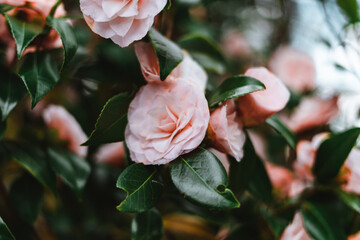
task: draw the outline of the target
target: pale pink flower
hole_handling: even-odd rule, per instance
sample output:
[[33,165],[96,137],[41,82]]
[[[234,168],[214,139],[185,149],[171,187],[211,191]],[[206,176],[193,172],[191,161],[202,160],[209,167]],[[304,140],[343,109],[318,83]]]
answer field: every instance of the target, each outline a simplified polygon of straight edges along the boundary
[[74,117],[64,108],[61,106],[53,105],[49,105],[43,112],[43,118],[47,126],[52,128],[57,129],[60,139],[68,142],[68,146],[69,150],[82,157],[85,157],[87,154],[87,146],[79,146],[87,140],[87,136],[83,131],[81,127]]
[[285,167],[277,166],[269,162],[265,162],[265,167],[271,182],[276,191],[282,196],[288,196],[292,182],[295,180],[293,173]]
[[96,153],[95,155],[95,159],[97,162],[104,163],[116,166],[120,166],[120,165],[124,164],[125,156],[125,150],[124,143],[122,142],[116,142],[114,143],[106,144],[100,147]]
[[[140,64],[142,73],[144,77],[147,82],[160,82],[160,69],[157,57],[151,43],[142,42],[138,42],[134,44],[135,52]],[[184,52],[184,58],[182,62],[170,73],[166,80],[169,80],[178,78],[182,78],[192,82],[192,83],[196,84],[204,91],[206,86],[207,80],[207,75],[200,65],[191,58],[188,53]]]
[[113,42],[122,47],[126,47],[134,41],[142,39],[147,33],[153,24],[155,16],[165,7],[167,0],[80,0],[80,7],[84,15],[85,20],[94,32],[105,38],[111,38]]
[[211,114],[209,125],[209,134],[213,144],[213,147],[222,152],[228,154],[232,156],[238,161],[242,160],[243,154],[243,146],[246,139],[245,134],[242,129],[242,124],[240,119],[237,115],[236,109],[235,105],[234,100],[229,100],[224,102],[221,106],[214,110]]
[[304,226],[301,214],[298,211],[295,215],[293,220],[291,224],[287,226],[283,233],[281,237],[281,240],[310,240],[312,239],[306,231],[304,227]]
[[264,161],[268,160],[267,155],[267,150],[266,152],[267,145],[266,141],[262,135],[252,129],[247,129],[247,132],[251,141],[255,151],[257,155],[260,159]]
[[356,233],[350,236],[348,236],[347,240],[360,240],[360,232],[359,232],[357,233]]
[[27,1],[25,0],[0,0],[0,4],[6,4],[14,6],[20,6],[25,5]]
[[125,133],[125,139],[130,151],[130,156],[133,161],[156,165],[161,164],[165,164],[175,159],[179,156],[189,152],[198,147],[204,138],[209,120],[209,109],[203,92],[192,84],[184,79],[177,79],[175,80],[149,83],[141,88],[131,103],[128,112],[128,123]]
[[352,150],[344,164],[346,170],[347,170],[348,174],[345,173],[345,178],[346,182],[343,186],[343,189],[346,191],[352,192],[360,195],[360,150],[356,148]]
[[294,111],[290,116],[281,115],[281,120],[293,131],[297,133],[317,127],[323,126],[329,123],[333,117],[337,116],[339,112],[338,101],[338,97],[336,96],[329,99],[323,99],[318,96],[314,96],[310,97],[307,97],[303,99],[298,107]]
[[266,89],[262,91],[254,92],[238,98],[238,107],[243,123],[247,126],[252,126],[261,123],[274,114],[278,112],[284,108],[289,99],[290,95],[289,91],[279,79],[265,68],[263,67],[259,67],[257,68],[251,68],[245,72],[245,75],[255,78],[260,81],[265,85]]
[[300,141],[297,146],[297,158],[295,162],[293,163],[293,167],[295,172],[299,178],[309,181],[313,181],[314,177],[312,171],[315,162],[316,152],[319,147],[324,140],[329,137],[329,133],[322,133],[314,136],[311,142],[306,140]]
[[298,178],[295,178],[290,184],[290,186],[288,190],[288,197],[292,198],[293,197],[297,196],[303,192],[304,190],[312,185],[311,182],[308,182]]
[[229,175],[230,165],[230,163],[228,159],[227,155],[213,148],[209,148],[208,150],[214,154],[220,161],[224,167],[227,174]]
[[304,92],[313,90],[315,88],[315,84],[316,72],[314,64],[312,60],[309,56],[302,52],[288,46],[282,46],[274,52],[269,62],[269,67],[272,72],[276,75],[291,89],[297,92]]
[[225,33],[225,34],[222,40],[222,44],[221,45],[227,57],[228,56],[234,58],[248,58],[252,53],[252,48],[247,40],[243,35],[242,33],[237,30],[232,30]]

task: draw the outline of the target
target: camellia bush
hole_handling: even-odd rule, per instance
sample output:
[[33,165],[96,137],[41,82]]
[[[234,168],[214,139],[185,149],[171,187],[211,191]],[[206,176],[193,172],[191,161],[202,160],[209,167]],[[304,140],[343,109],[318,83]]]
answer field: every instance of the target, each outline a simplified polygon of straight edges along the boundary
[[[360,128],[353,126],[337,131],[328,125],[342,113],[338,102],[342,92],[333,92],[324,97],[315,81],[318,69],[309,54],[291,44],[297,6],[296,1],[160,0],[0,0],[0,239],[50,240],[55,239],[131,239],[138,240],[207,239],[230,240],[234,239],[331,240],[360,239],[360,149],[356,147]],[[330,24],[334,15],[345,20],[342,31],[355,28],[360,21],[359,7],[356,0],[317,0]],[[343,33],[338,35],[338,44],[346,47]],[[337,68],[344,73],[351,70],[337,64]],[[332,48],[326,38],[319,43]],[[329,6],[336,7],[336,13],[329,12]]]

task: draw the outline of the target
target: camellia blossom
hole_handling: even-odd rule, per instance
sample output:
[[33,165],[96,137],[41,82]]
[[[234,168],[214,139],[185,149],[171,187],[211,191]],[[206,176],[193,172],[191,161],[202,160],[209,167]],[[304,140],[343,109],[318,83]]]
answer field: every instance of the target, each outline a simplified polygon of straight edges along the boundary
[[261,123],[274,114],[278,112],[283,109],[286,105],[290,97],[290,93],[283,83],[273,74],[264,67],[259,67],[257,68],[251,68],[245,72],[245,75],[255,78],[262,82],[266,88],[264,91],[260,91],[254,92],[238,98],[238,109],[240,113],[241,118],[245,126],[251,126],[256,125]]
[[[151,43],[142,42],[138,42],[134,44],[135,52],[140,64],[142,73],[144,77],[147,82],[152,82],[161,81],[160,76],[160,69],[157,57]],[[192,83],[197,84],[204,91],[206,86],[207,80],[207,74],[199,64],[195,61],[184,51],[184,58],[182,62],[170,73],[166,80],[167,81],[173,79],[182,78],[192,82]]]
[[222,44],[221,45],[223,49],[227,56],[229,56],[233,58],[248,58],[252,53],[252,48],[248,41],[247,40],[243,35],[242,33],[237,30],[231,30],[227,32],[226,32],[222,40]]
[[125,139],[130,152],[131,159],[136,162],[141,162],[145,164],[151,164],[156,165],[161,164],[165,164],[175,159],[180,155],[187,153],[198,147],[204,138],[208,125],[210,116],[207,102],[203,92],[188,81],[180,78],[172,81],[156,82],[149,83],[140,89],[130,105],[128,113],[128,123],[125,133]]
[[298,211],[295,215],[293,220],[291,224],[287,226],[283,233],[281,237],[281,240],[310,240],[312,239],[306,231],[304,227],[304,226],[301,214]]
[[213,111],[210,118],[209,129],[209,135],[213,143],[213,147],[224,153],[226,153],[234,157],[238,161],[242,160],[243,154],[243,146],[246,139],[245,134],[242,129],[242,125],[241,121],[237,115],[236,109],[235,105],[234,100],[228,100],[219,107]]
[[88,139],[86,135],[79,124],[76,120],[66,109],[61,106],[53,105],[49,105],[43,112],[43,118],[47,126],[58,130],[59,138],[64,141],[67,141],[68,143],[69,150],[78,155],[82,157],[86,157],[88,148],[80,145]]
[[333,117],[337,116],[339,112],[338,102],[338,98],[337,96],[327,99],[323,99],[318,96],[313,96],[311,97],[307,97],[302,100],[300,104],[290,116],[282,115],[280,116],[282,121],[293,131],[297,133],[316,127],[320,127],[325,125],[329,123]]
[[135,41],[143,38],[147,33],[153,24],[155,16],[164,8],[167,3],[167,0],[94,0],[80,0],[80,7],[86,21],[91,29],[96,33],[105,38],[109,38],[121,47],[125,47]]
[[269,67],[272,72],[276,75],[291,89],[299,93],[313,90],[315,87],[316,70],[314,64],[312,60],[309,56],[302,52],[288,46],[282,46],[274,52],[269,62]]
[[100,147],[99,149],[95,155],[95,159],[97,162],[104,163],[116,166],[120,166],[124,163],[125,155],[125,150],[124,143],[122,142],[116,142],[114,143],[106,144]]

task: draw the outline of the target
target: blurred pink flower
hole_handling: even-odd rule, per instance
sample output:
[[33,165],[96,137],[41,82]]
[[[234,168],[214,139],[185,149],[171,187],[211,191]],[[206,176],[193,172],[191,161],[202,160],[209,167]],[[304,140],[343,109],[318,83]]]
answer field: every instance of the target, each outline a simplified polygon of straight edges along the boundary
[[291,115],[287,115],[281,114],[281,120],[293,131],[297,133],[317,127],[323,126],[329,123],[332,118],[336,116],[339,112],[338,103],[338,96],[328,99],[323,99],[318,96],[313,96],[311,97],[307,97],[302,100],[300,104]]
[[165,7],[167,0],[121,0],[123,1],[115,0],[80,0],[80,7],[86,21],[92,30],[96,33],[105,38],[110,38],[117,44],[122,47],[126,47],[134,41],[142,39],[147,33],[153,24],[155,16]]
[[14,6],[19,6],[26,5],[24,4],[28,1],[24,0],[0,0],[0,4],[6,4]]
[[312,185],[311,183],[298,178],[295,178],[291,183],[289,188],[288,191],[288,197],[291,198],[292,198],[302,193],[304,190]]
[[238,98],[238,108],[242,119],[245,126],[251,126],[256,125],[261,123],[274,114],[278,112],[284,108],[289,99],[290,95],[288,90],[279,79],[265,68],[263,67],[256,68],[251,68],[245,72],[245,75],[255,78],[262,82],[266,87],[265,91],[260,91],[254,92]]
[[299,93],[313,90],[315,87],[315,82],[316,72],[314,64],[312,60],[309,56],[302,52],[292,48],[288,46],[282,46],[274,52],[269,62],[269,67],[272,72],[276,75],[291,89]]
[[193,85],[189,82],[182,79],[160,82],[151,82],[141,88],[131,103],[128,112],[128,123],[125,133],[125,139],[130,151],[130,156],[133,161],[156,165],[161,164],[165,164],[175,159],[180,155],[187,153],[199,146],[205,136],[209,121],[209,108],[205,97],[203,91]]
[[345,173],[344,179],[345,177],[346,182],[343,186],[344,191],[352,192],[358,194],[360,194],[360,167],[359,163],[360,159],[360,150],[355,148],[354,148],[349,155],[344,165],[345,169]]
[[237,115],[236,109],[235,105],[234,100],[229,100],[225,102],[211,113],[209,125],[209,134],[213,144],[213,147],[222,152],[228,154],[232,156],[238,161],[242,160],[243,154],[243,146],[246,139],[245,134],[242,129],[242,125],[241,121]]
[[79,146],[87,140],[87,136],[86,135],[81,128],[81,127],[74,117],[61,106],[53,105],[49,105],[43,112],[43,117],[45,122],[48,127],[54,128],[58,130],[59,137],[60,139],[68,142],[69,150],[82,157],[86,157],[88,148],[85,146]]
[[298,211],[295,215],[293,220],[291,224],[287,226],[283,233],[281,237],[281,240],[310,240],[312,239],[308,234],[305,229],[304,226],[301,214]]
[[314,136],[311,142],[306,140],[301,141],[298,143],[296,151],[297,151],[297,158],[293,165],[294,170],[298,177],[305,180],[312,181],[314,180],[314,177],[312,173],[312,169],[315,162],[316,152],[318,148],[325,139],[329,137],[329,133],[322,133]]
[[278,191],[279,195],[285,197],[289,195],[288,193],[289,193],[291,186],[292,183],[295,179],[293,173],[285,167],[277,166],[276,165],[269,162],[265,162],[265,167],[271,182],[277,193]]
[[360,240],[360,232],[359,232],[357,233],[356,233],[350,236],[348,236],[347,240]]
[[114,143],[106,144],[100,147],[95,155],[95,159],[97,162],[104,163],[116,166],[121,166],[124,162],[125,156],[125,152],[124,143],[122,142],[116,142]]
[[214,154],[220,161],[224,167],[227,174],[228,175],[229,175],[230,165],[230,163],[228,159],[227,155],[213,148],[209,148],[208,150]]
[[[160,82],[160,70],[158,60],[154,50],[151,43],[142,42],[138,42],[134,44],[135,52],[140,64],[142,73],[144,77],[147,82],[153,82],[157,81]],[[167,78],[169,80],[178,78],[182,78],[193,83],[198,85],[204,91],[206,86],[207,80],[207,75],[200,65],[196,62],[184,51],[184,58],[182,62],[173,70]]]
[[12,36],[9,30],[5,21],[5,17],[2,15],[0,15],[0,41],[5,47],[5,59],[8,64],[10,64],[13,59],[15,58],[16,54],[16,46],[15,41]]
[[240,31],[236,30],[232,30],[227,32],[226,32],[222,40],[222,44],[221,45],[227,57],[228,56],[234,58],[248,58],[252,53],[252,49],[248,41],[247,40]]

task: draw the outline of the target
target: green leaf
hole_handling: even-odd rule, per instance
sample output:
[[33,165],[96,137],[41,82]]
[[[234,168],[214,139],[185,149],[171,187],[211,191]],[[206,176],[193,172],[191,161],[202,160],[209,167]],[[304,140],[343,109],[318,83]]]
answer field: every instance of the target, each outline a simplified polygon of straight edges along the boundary
[[76,37],[71,26],[66,19],[58,18],[53,18],[49,16],[48,18],[47,16],[47,23],[50,27],[54,28],[56,32],[60,35],[63,44],[64,54],[64,59],[63,63],[62,68],[67,65],[74,56],[76,54],[77,48],[77,42]]
[[7,122],[5,121],[0,121],[0,141],[2,139],[5,133],[7,125]]
[[330,180],[336,177],[341,167],[347,158],[352,149],[353,148],[360,133],[360,128],[353,128],[342,133],[334,135],[322,142],[316,154],[316,158],[313,170],[317,180],[321,182],[325,181]]
[[291,148],[296,149],[297,141],[295,134],[283,124],[277,116],[272,116],[266,120],[266,123],[270,126],[284,138]]
[[223,55],[217,43],[210,39],[202,35],[198,34],[190,34],[180,39],[178,43],[180,47],[187,50],[192,56],[196,60],[206,69],[214,72],[220,74],[224,74],[226,71],[226,60]]
[[131,99],[127,94],[123,93],[113,97],[107,102],[103,108],[101,113],[96,123],[95,128],[91,134],[89,138],[83,145],[98,145],[108,143],[123,141],[125,137],[124,136],[125,129],[127,124],[127,113],[128,109]]
[[91,168],[89,164],[85,159],[78,156],[70,152],[51,149],[48,149],[49,161],[52,168],[55,172],[61,176],[64,181],[75,193],[80,200],[84,189],[88,178],[90,174]]
[[124,212],[143,212],[153,207],[156,203],[159,198],[162,191],[162,185],[156,177],[156,171],[151,167],[138,163],[139,164],[134,164],[126,168],[120,175],[117,181],[117,187],[127,192],[128,194],[127,198],[121,202],[121,204],[117,206],[117,210]]
[[39,25],[22,21],[8,15],[5,15],[9,23],[13,37],[14,37],[17,47],[17,55],[19,59],[26,48],[43,30],[43,28]]
[[0,216],[0,239],[3,240],[15,240],[15,238],[11,232],[6,224]]
[[223,102],[229,99],[236,98],[256,91],[265,90],[265,85],[259,81],[251,77],[239,75],[237,75],[229,78],[224,81],[211,96],[209,102],[209,106],[211,106],[212,107],[221,102]]
[[335,219],[340,216],[331,216],[325,207],[323,207],[319,204],[309,203],[311,202],[305,202],[302,207],[301,214],[303,219],[303,223],[306,230],[309,235],[313,238],[317,240],[346,240],[346,236],[340,226]]
[[171,178],[174,184],[180,192],[184,193],[186,197],[202,205],[212,208],[224,209],[231,208],[236,208],[240,206],[240,203],[239,203],[230,189],[226,188],[228,184],[228,180],[226,172],[223,166],[213,153],[201,148],[198,148],[190,153],[179,157],[178,160],[170,165],[170,172]]
[[14,6],[7,4],[0,4],[0,13],[2,14],[13,9],[14,7]]
[[349,21],[349,23],[355,23],[359,21],[360,20],[359,11],[359,7],[357,1],[358,0],[337,0],[337,3],[338,5],[343,11],[346,15]]
[[56,191],[56,178],[55,174],[49,165],[47,157],[44,152],[39,149],[34,147],[27,144],[20,144],[13,142],[4,142],[0,144],[0,148],[4,148],[16,161],[26,169],[38,180],[45,186],[48,187],[54,194]]
[[137,214],[132,221],[131,227],[132,239],[133,240],[157,240],[161,239],[163,232],[162,221],[160,213],[155,209],[154,208],[145,212]]
[[152,28],[148,33],[149,38],[156,53],[158,59],[160,70],[160,78],[163,82],[167,77],[173,70],[183,59],[184,57],[182,52],[180,48],[174,43],[162,35],[154,29]]
[[52,89],[60,79],[57,67],[55,61],[49,53],[45,52],[38,52],[36,53],[27,54],[26,58],[19,71],[19,75],[24,82],[27,89],[30,94],[31,98],[31,102],[32,108]]
[[16,180],[12,185],[10,191],[9,196],[13,207],[14,207],[20,218],[24,220],[30,224],[33,224],[37,218],[41,210],[42,205],[43,193],[43,188],[33,177],[28,175],[24,175]]
[[0,83],[0,108],[1,116],[0,121],[4,121],[12,110],[13,110],[19,101],[22,100],[26,93],[26,90],[23,84],[21,79],[15,74],[13,73],[8,69],[4,67],[0,67],[1,78]]
[[340,189],[335,189],[335,192],[339,198],[343,200],[344,203],[357,212],[360,213],[360,199],[358,195],[351,193],[346,192]]

